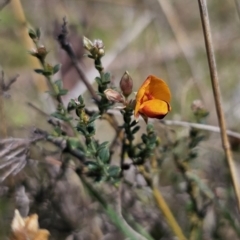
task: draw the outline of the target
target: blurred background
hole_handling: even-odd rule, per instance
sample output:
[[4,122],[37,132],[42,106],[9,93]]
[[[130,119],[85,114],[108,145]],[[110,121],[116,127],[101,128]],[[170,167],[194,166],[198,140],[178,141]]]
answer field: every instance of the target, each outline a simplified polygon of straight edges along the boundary
[[[62,70],[56,78],[62,78],[65,86],[69,91],[68,96],[64,99],[65,103],[81,94],[85,96],[87,106],[93,106],[93,101],[78,76],[68,57],[61,49],[56,39],[61,29],[62,19],[66,16],[69,28],[69,39],[90,82],[94,85],[94,78],[98,75],[90,58],[84,57],[84,50],[82,46],[82,37],[85,36],[91,40],[98,39],[103,40],[105,47],[105,54],[103,61],[104,68],[111,73],[112,85],[117,87],[123,74],[127,70],[133,78],[135,92],[150,73],[166,80],[172,92],[172,110],[165,119],[170,120],[193,121],[194,117],[191,110],[191,105],[194,100],[200,99],[210,113],[205,123],[218,126],[211,86],[210,77],[198,5],[198,1],[186,0],[81,0],[22,0],[19,6],[17,0],[7,1],[1,0],[0,23],[0,66],[3,71],[6,81],[19,74],[17,81],[13,84],[9,93],[11,97],[7,99],[1,99],[0,114],[0,137],[29,137],[29,128],[36,126],[48,129],[47,120],[27,103],[31,103],[48,113],[52,111],[51,103],[44,78],[34,73],[33,69],[38,68],[38,64],[33,57],[29,56],[28,52],[33,46],[23,26],[23,12],[30,27],[34,28],[39,27],[42,33],[41,42],[50,52],[47,58],[48,62],[54,65],[58,63],[62,63]],[[215,0],[208,0],[209,15],[222,96],[222,100],[228,128],[238,132],[240,119],[240,84],[239,80],[240,44],[240,20],[238,0],[223,1]],[[213,159],[223,158],[218,134],[212,134],[209,141],[204,144],[201,156],[208,161],[210,154]],[[214,156],[211,155],[212,147],[219,148]],[[99,134],[105,141],[108,136],[103,136],[100,130]],[[238,149],[240,143],[237,138],[235,143]],[[235,155],[237,161],[239,156],[237,151]]]
[[[81,82],[72,67],[68,58],[60,48],[56,40],[58,34],[61,28],[62,18],[66,15],[69,25],[69,38],[90,81],[93,82],[97,72],[93,69],[93,65],[91,60],[83,56],[82,41],[82,35],[92,39],[102,39],[105,45],[106,55],[103,59],[107,71],[111,71],[113,84],[117,86],[125,70],[129,71],[134,81],[134,86],[136,90],[149,74],[154,74],[165,80],[169,85],[172,92],[172,103],[173,111],[168,115],[168,119],[188,120],[191,115],[190,104],[195,99],[201,99],[210,111],[209,123],[216,125],[217,121],[215,112],[205,48],[197,1],[186,0],[180,1],[160,1],[155,0],[145,1],[112,1],[108,0],[70,1],[56,1],[52,0],[40,1],[23,1],[22,6],[28,23],[34,28],[39,27],[42,31],[42,43],[50,52],[47,60],[52,64],[63,63],[62,74],[66,88],[71,89],[69,98],[76,97],[85,90],[81,88]],[[25,101],[38,101],[37,95],[46,92],[44,80],[31,70],[36,66],[35,59],[28,55],[27,47],[31,46],[27,36],[23,36],[22,28],[19,15],[20,10],[15,8],[13,0],[1,10],[0,15],[1,20],[0,25],[1,40],[0,64],[7,77],[11,77],[17,74],[21,75],[13,88],[15,90],[11,100],[7,102],[12,107],[6,107],[7,123],[19,127],[34,121],[34,116],[29,118],[30,108],[26,106]],[[216,58],[223,99],[224,108],[229,128],[238,128],[240,114],[239,107],[239,58],[238,47],[240,21],[234,0],[230,1],[223,1],[220,5],[218,0],[210,0],[208,5]],[[18,118],[13,117],[18,110]]]

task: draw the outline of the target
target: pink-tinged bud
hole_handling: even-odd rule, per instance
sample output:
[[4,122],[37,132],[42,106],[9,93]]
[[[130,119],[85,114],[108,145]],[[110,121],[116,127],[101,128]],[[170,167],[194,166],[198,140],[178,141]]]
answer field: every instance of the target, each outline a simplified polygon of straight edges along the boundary
[[194,100],[191,105],[191,108],[195,116],[201,117],[199,118],[206,117],[209,113],[209,112],[205,107],[202,101],[198,99],[196,100]]
[[[95,52],[99,58],[100,57],[104,56],[104,54],[105,54],[103,41],[99,39],[95,39],[97,40],[94,40],[93,44],[95,48],[96,52]],[[92,53],[93,55],[95,54],[93,53]]]
[[93,42],[87,38],[85,37],[83,37],[83,45],[85,49],[89,51],[93,58],[94,56],[95,60],[97,58],[101,58],[105,54],[103,41],[99,39],[94,40]]
[[204,109],[204,106],[201,100],[197,99],[193,101],[191,105],[191,108],[194,113],[198,112],[200,110]]
[[102,40],[98,39],[95,39],[93,43],[94,47],[96,47],[98,49],[104,49],[104,45]]
[[43,46],[39,46],[36,50],[35,48],[28,52],[33,56],[36,57],[39,59],[44,59],[48,53],[48,52],[44,46],[42,45]]
[[38,53],[37,51],[38,50],[34,48],[30,50],[29,53],[31,55],[35,57],[36,57]]
[[133,81],[128,72],[126,71],[122,77],[120,83],[120,89],[122,90],[122,94],[126,97],[127,97],[132,93],[133,85]]
[[38,54],[39,57],[43,57],[44,58],[48,53],[48,52],[45,47],[46,46],[41,45],[43,46],[39,46],[37,50]]
[[104,92],[105,95],[108,100],[114,102],[124,102],[123,96],[118,92],[112,89],[106,89]]

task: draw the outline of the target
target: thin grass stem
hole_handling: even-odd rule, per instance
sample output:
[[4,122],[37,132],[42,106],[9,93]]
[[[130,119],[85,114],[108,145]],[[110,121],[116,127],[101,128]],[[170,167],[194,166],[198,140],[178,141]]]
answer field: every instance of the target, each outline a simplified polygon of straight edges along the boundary
[[218,118],[220,129],[223,148],[225,152],[226,158],[230,173],[233,185],[237,199],[238,203],[238,207],[240,208],[240,192],[237,179],[237,174],[236,169],[232,155],[230,144],[228,139],[225,119],[222,107],[221,100],[221,95],[218,76],[216,64],[212,39],[207,7],[206,0],[198,0],[201,19],[202,24],[205,43],[206,48],[209,67],[211,79],[212,87],[215,103]]

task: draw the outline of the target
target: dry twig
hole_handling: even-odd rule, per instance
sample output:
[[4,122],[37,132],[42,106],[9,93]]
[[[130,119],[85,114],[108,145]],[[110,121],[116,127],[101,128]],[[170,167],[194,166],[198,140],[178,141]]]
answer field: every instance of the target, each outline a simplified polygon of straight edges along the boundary
[[[209,125],[196,123],[187,122],[183,121],[173,120],[164,120],[160,121],[167,125],[172,125],[186,127],[190,128],[194,128],[202,130],[209,131],[213,132],[220,133],[220,128],[216,126]],[[226,132],[229,137],[233,137],[239,139],[240,139],[240,133],[235,132],[230,130],[226,130]]]
[[94,90],[92,86],[89,82],[82,68],[78,63],[77,58],[74,52],[70,43],[68,42],[67,37],[68,32],[67,29],[67,22],[65,17],[63,20],[62,30],[58,37],[58,41],[61,47],[68,55],[72,62],[72,63],[76,70],[80,78],[83,82],[86,87],[92,96],[95,101],[97,102],[99,101],[99,97],[98,96]]

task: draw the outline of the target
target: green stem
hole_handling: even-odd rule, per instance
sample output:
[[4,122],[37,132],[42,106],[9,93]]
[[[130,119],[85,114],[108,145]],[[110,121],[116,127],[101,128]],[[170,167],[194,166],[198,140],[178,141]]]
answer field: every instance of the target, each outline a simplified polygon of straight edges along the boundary
[[[63,110],[64,114],[65,117],[68,118],[68,114],[67,110],[64,106],[64,104],[62,100],[61,96],[59,96],[55,88],[51,78],[50,76],[45,76],[47,80],[48,85],[50,92],[52,92],[54,94],[55,98],[58,103],[58,106]],[[72,122],[69,119],[68,123],[73,132],[75,136],[78,136],[78,133]],[[45,71],[46,65],[44,58],[39,58],[39,62]],[[39,47],[37,42],[34,41],[36,48],[38,48]]]
[[[124,233],[126,237],[127,237],[131,240],[139,240],[138,236],[126,226],[126,223],[118,214],[105,200],[92,186],[91,184],[87,182],[85,178],[82,176],[80,176],[81,179],[84,185],[90,193],[101,205],[104,209],[106,213],[111,220],[115,225],[117,227]],[[152,238],[147,238],[148,240],[152,240]]]

